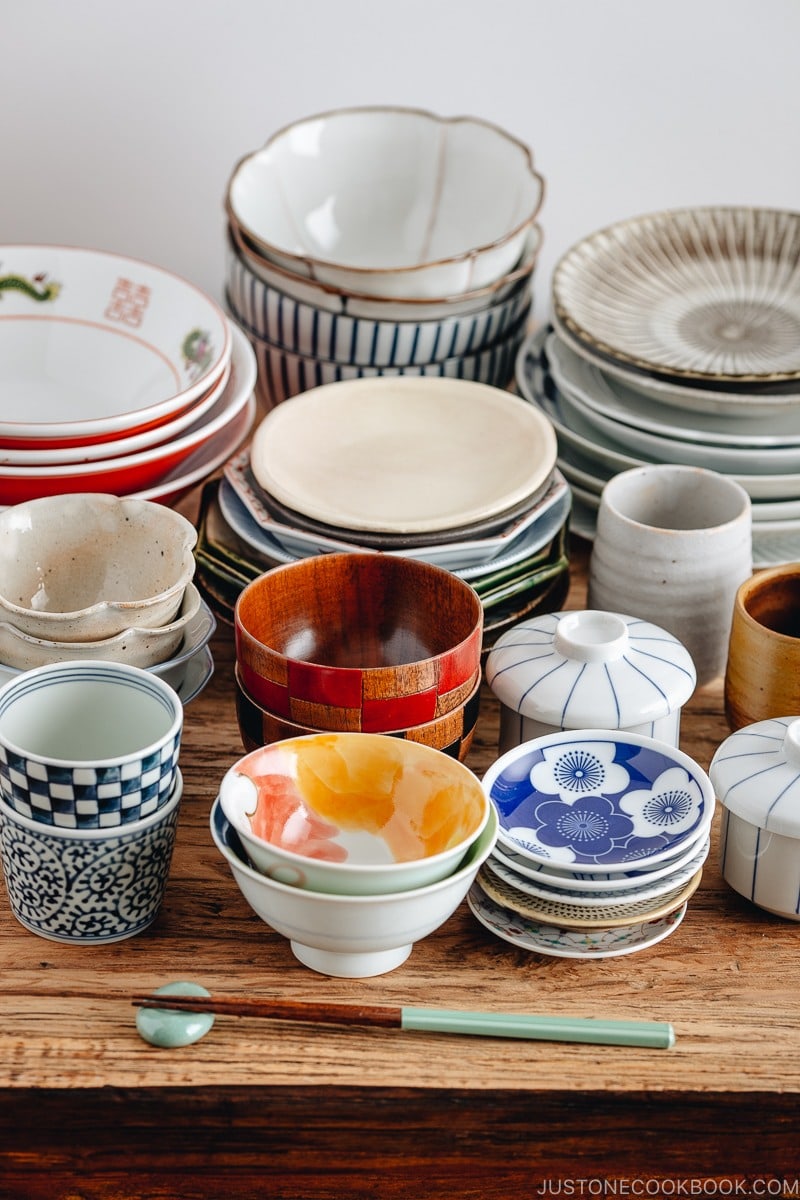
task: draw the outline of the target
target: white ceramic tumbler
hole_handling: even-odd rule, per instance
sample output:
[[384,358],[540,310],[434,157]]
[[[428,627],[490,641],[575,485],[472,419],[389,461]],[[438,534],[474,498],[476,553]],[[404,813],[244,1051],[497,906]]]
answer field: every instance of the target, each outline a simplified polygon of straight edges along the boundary
[[623,611],[662,626],[682,642],[694,662],[699,687],[724,674],[735,595],[740,584],[752,574],[752,534],[750,497],[732,478],[706,469],[668,464],[652,464],[619,473],[605,485],[599,507],[596,534],[589,566],[588,603],[591,608],[608,611]]

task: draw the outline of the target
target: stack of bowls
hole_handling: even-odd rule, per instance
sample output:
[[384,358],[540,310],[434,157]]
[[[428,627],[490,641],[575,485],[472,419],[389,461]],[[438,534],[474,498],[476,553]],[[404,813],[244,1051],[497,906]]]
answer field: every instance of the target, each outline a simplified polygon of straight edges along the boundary
[[709,777],[691,758],[667,742],[623,731],[591,729],[548,734],[519,745],[499,758],[484,776],[483,785],[499,816],[498,843],[472,887],[468,901],[479,922],[505,941],[543,955],[577,958],[602,958],[634,953],[651,946],[674,932],[684,917],[690,897],[698,887],[707,855],[715,798]]
[[530,338],[521,349],[516,370],[519,391],[551,416],[559,435],[559,463],[575,494],[575,528],[593,538],[600,495],[611,475],[652,462],[707,468],[735,479],[752,498],[754,564],[763,567],[800,559],[800,353],[796,334],[800,312],[800,213],[756,208],[709,207],[646,214],[595,232],[569,249],[555,268],[552,287],[553,329]]
[[556,439],[549,421],[531,406],[501,389],[463,380],[381,379],[333,383],[292,398],[268,413],[256,430],[250,447],[228,462],[218,494],[222,518],[256,564],[290,563],[320,554],[383,552],[434,564],[456,574],[480,595],[484,611],[484,648],[514,621],[562,598],[567,582],[566,532],[572,496],[556,467]]
[[416,943],[442,925],[459,906],[495,842],[498,818],[475,776],[461,764],[425,746],[358,732],[300,737],[255,750],[234,764],[224,776],[211,816],[212,836],[250,907],[278,933],[289,939],[295,958],[312,969],[328,975],[357,978],[378,975],[402,965]]
[[28,670],[65,661],[105,661],[131,665],[164,677],[185,704],[199,692],[214,671],[208,644],[217,622],[194,583],[196,529],[179,512],[155,502],[100,493],[73,493],[43,498],[9,507],[0,514],[0,683]]
[[9,405],[0,414],[0,506],[50,495],[94,490],[172,502],[222,464],[246,438],[255,417],[256,358],[248,342],[214,301],[187,282],[155,266],[107,253],[75,248],[31,245],[2,247],[3,320],[0,324],[0,383]]
[[13,914],[28,930],[50,940],[87,945],[115,942],[140,932],[154,921],[161,905],[170,867],[183,785],[178,765],[184,712],[176,692],[160,678],[127,664],[89,661],[60,663],[27,671],[0,687],[0,853],[6,889]]
[[513,374],[513,364],[530,310],[532,278],[542,236],[536,221],[545,188],[527,146],[491,123],[469,117],[443,118],[422,110],[392,107],[363,107],[337,110],[300,120],[274,134],[262,148],[244,157],[234,169],[225,194],[228,230],[226,287],[229,311],[251,340],[258,358],[260,396],[266,409],[290,396],[327,382],[386,373],[459,377],[505,386]]
[[332,554],[309,558],[262,574],[243,590],[234,609],[238,724],[246,750],[297,735],[323,731],[363,731],[418,742],[463,760],[470,747],[480,707],[482,608],[474,589],[447,571],[423,562],[393,556],[369,554]]

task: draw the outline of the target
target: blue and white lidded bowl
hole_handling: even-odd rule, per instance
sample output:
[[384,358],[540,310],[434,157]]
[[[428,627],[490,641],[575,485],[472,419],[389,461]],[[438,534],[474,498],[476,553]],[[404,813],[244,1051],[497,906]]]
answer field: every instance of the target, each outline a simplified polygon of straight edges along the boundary
[[516,625],[499,639],[488,656],[485,673],[487,683],[500,702],[500,754],[524,742],[560,730],[594,728],[616,729],[644,735],[678,746],[681,708],[695,690],[696,670],[687,648],[676,638],[661,627],[633,616],[590,610],[545,614]]
[[764,910],[793,921],[800,921],[800,717],[790,716],[761,721],[736,731],[719,746],[712,759],[709,770],[711,781],[723,809],[720,845],[720,862],[722,875],[731,888]]

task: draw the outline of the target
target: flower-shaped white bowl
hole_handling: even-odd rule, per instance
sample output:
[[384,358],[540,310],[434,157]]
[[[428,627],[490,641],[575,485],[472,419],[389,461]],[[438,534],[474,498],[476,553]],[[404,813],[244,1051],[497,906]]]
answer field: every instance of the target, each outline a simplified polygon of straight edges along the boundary
[[287,270],[263,256],[245,237],[232,220],[229,224],[229,240],[231,248],[250,277],[259,280],[288,299],[310,306],[319,312],[383,322],[426,323],[479,313],[508,299],[521,290],[529,291],[542,242],[542,227],[536,223],[531,224],[527,231],[520,258],[511,269],[484,287],[472,289],[458,294],[416,298],[375,296],[347,290]]
[[457,910],[495,843],[498,819],[493,808],[481,835],[473,842],[461,866],[445,879],[410,891],[373,896],[344,896],[306,891],[271,879],[252,868],[235,830],[225,816],[218,798],[212,808],[210,821],[213,840],[229,866],[245,900],[259,917],[278,933],[289,939],[295,958],[312,969],[330,976],[360,978],[382,974],[400,966],[409,956],[414,944],[434,932]]
[[297,121],[274,135],[263,148],[243,158],[235,168],[227,189],[228,215],[264,256],[291,271],[347,289],[382,296],[432,297],[457,294],[487,285],[511,269],[520,259],[527,231],[542,206],[544,179],[534,169],[529,148],[496,125],[470,117],[443,118],[422,110],[384,107],[344,108]]
[[699,765],[686,754],[665,742],[642,735],[603,729],[591,729],[548,734],[517,746],[498,759],[484,775],[483,786],[499,813],[498,843],[534,862],[580,871],[619,873],[663,862],[703,836],[710,825],[715,803],[711,781]]
[[131,627],[158,627],[173,620],[181,607],[186,588],[196,570],[193,550],[197,536],[194,526],[181,514],[155,502],[100,493],[77,493],[38,499],[7,508],[0,515],[0,618],[32,637],[56,641],[83,641],[108,638]]
[[0,622],[0,665],[16,670],[23,670],[67,660],[94,660],[124,663],[142,668],[147,668],[169,660],[182,644],[186,631],[195,623],[203,601],[194,583],[188,583],[185,590],[180,610],[172,621],[154,628],[131,627],[109,638],[87,641],[58,641],[32,637],[8,622]]
[[475,775],[454,758],[423,744],[378,734],[352,733],[316,733],[284,740],[253,750],[229,769],[221,781],[219,797],[224,814],[236,830],[252,863],[262,874],[300,889],[344,895],[373,895],[417,889],[451,875],[488,822],[490,806]]

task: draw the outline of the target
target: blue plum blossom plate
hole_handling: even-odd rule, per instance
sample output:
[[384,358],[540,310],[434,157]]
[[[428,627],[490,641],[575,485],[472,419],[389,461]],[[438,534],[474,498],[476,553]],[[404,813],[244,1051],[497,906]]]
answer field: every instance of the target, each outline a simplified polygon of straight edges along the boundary
[[556,867],[614,874],[663,862],[700,837],[710,825],[714,807],[714,793],[708,776],[688,755],[663,742],[642,735],[599,729],[559,732],[518,745],[498,759],[484,776],[483,787],[499,812],[498,844],[515,850],[522,858]]

